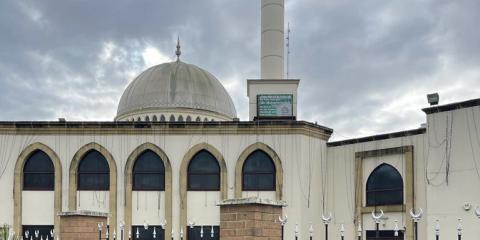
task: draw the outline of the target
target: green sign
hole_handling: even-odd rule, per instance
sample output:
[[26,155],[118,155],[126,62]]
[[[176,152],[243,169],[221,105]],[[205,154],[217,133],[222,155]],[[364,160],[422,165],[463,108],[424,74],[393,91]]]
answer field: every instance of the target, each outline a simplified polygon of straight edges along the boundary
[[293,116],[293,95],[289,94],[270,94],[266,95],[257,95],[257,115],[261,117],[278,117]]

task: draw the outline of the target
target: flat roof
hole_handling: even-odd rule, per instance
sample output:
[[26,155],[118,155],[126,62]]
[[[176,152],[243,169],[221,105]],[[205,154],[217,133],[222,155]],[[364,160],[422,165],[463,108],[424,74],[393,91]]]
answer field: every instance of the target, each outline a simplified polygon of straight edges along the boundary
[[203,133],[227,134],[231,133],[244,134],[242,133],[273,134],[282,133],[283,130],[291,131],[292,130],[300,130],[307,134],[312,133],[313,135],[318,134],[323,135],[327,140],[333,132],[333,129],[305,121],[285,120],[261,120],[257,121],[220,121],[198,122],[146,122],[142,121],[138,122],[120,121],[0,121],[0,133],[33,133],[39,133],[43,132],[54,133],[86,132],[91,131],[98,134],[101,130],[110,133],[136,133],[137,130],[140,133],[151,133],[151,132],[188,134]]
[[339,141],[329,142],[327,144],[328,147],[332,147],[360,143],[382,140],[401,137],[416,135],[423,134],[426,132],[426,128],[419,128],[417,129],[410,130],[395,132],[382,134],[364,137],[358,138],[348,139]]
[[455,110],[465,108],[477,106],[480,106],[480,98],[476,99],[473,99],[465,101],[452,103],[443,105],[433,106],[427,108],[423,108],[422,111],[426,113],[427,115],[429,114],[442,112]]

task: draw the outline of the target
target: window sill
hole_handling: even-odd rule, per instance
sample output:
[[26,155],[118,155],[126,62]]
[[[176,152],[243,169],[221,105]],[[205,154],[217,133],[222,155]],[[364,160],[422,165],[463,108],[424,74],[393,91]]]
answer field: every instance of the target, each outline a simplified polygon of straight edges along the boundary
[[404,212],[406,211],[406,207],[405,204],[396,204],[394,205],[388,205],[374,206],[370,206],[362,207],[361,212],[362,213],[370,213],[373,211],[378,210],[379,212],[380,208],[383,212]]
[[137,191],[152,192],[163,192],[166,190],[164,189],[143,189],[139,188],[137,189],[132,189],[132,191]]

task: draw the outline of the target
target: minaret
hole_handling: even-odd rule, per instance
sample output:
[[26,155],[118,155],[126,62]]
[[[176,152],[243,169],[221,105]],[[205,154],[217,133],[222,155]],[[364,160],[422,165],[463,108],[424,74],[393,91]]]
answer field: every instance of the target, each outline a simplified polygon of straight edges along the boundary
[[249,98],[249,120],[296,120],[297,114],[297,91],[299,83],[299,79],[284,79],[284,14],[285,0],[261,0],[261,79],[251,79],[247,80],[247,94]]
[[283,79],[284,73],[284,4],[284,0],[261,0],[261,79]]

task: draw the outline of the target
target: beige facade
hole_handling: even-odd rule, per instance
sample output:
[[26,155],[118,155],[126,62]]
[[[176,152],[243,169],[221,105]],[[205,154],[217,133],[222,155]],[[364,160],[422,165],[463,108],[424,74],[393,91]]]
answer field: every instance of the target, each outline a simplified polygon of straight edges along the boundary
[[[473,213],[475,207],[479,205],[480,193],[475,186],[480,184],[477,166],[480,156],[479,143],[480,107],[476,105],[441,111],[427,114],[427,128],[357,139],[326,143],[332,130],[317,125],[294,121],[261,123],[249,122],[193,123],[145,123],[149,128],[135,129],[136,123],[51,123],[33,122],[27,127],[19,123],[3,124],[0,129],[1,149],[3,153],[2,163],[6,163],[4,173],[0,179],[0,222],[12,225],[17,233],[23,225],[58,225],[58,212],[77,209],[107,211],[114,226],[122,221],[129,225],[140,225],[146,220],[152,225],[167,221],[166,236],[170,237],[171,229],[177,236],[180,228],[185,229],[187,222],[195,219],[197,225],[220,225],[220,210],[216,203],[225,199],[255,196],[266,199],[285,201],[284,215],[288,215],[289,221],[285,229],[286,236],[293,236],[294,224],[300,225],[300,236],[308,236],[308,229],[311,222],[316,235],[323,235],[321,215],[332,211],[334,218],[331,227],[330,236],[338,237],[341,224],[347,229],[346,237],[356,236],[357,223],[361,224],[364,231],[375,229],[370,211],[382,209],[386,214],[379,228],[384,230],[393,229],[396,219],[401,227],[406,227],[406,237],[412,238],[412,227],[409,210],[422,208],[425,214],[420,224],[419,236],[426,239],[432,238],[436,219],[441,221],[443,234],[455,236],[456,228],[457,218],[463,218],[464,236],[479,236],[478,221]],[[404,204],[398,205],[367,207],[365,203],[365,184],[373,169],[383,163],[389,164],[398,170],[404,181]],[[79,159],[90,149],[96,149],[106,157],[112,170],[110,190],[103,195],[99,192],[87,193],[76,190],[76,170]],[[131,191],[131,173],[134,160],[144,149],[149,149],[161,156],[166,170],[165,191],[158,194]],[[221,190],[217,192],[187,192],[186,187],[186,167],[193,155],[201,150],[207,150],[215,156],[221,167]],[[261,192],[242,191],[241,172],[243,162],[248,155],[258,149],[269,155],[276,165],[276,192]],[[55,168],[55,191],[50,193],[30,191],[22,191],[22,167],[29,155],[36,150],[42,150],[53,160]]]
[[[2,125],[0,131],[2,138],[2,151],[7,152],[5,160],[10,163],[0,181],[2,191],[0,208],[0,221],[13,225],[14,215],[18,222],[16,232],[20,231],[22,225],[49,225],[52,220],[44,220],[43,211],[30,210],[29,215],[32,219],[22,219],[20,214],[13,211],[14,202],[12,193],[14,176],[14,166],[21,163],[18,159],[21,154],[28,156],[30,141],[47,146],[56,155],[61,166],[61,179],[56,177],[56,183],[62,191],[59,207],[47,216],[56,216],[61,211],[80,210],[108,211],[111,224],[119,226],[120,221],[125,221],[127,227],[132,224],[142,225],[145,212],[149,213],[148,221],[150,225],[159,224],[163,219],[167,221],[167,238],[171,227],[177,236],[180,228],[185,228],[188,220],[196,219],[196,225],[219,225],[220,209],[215,203],[223,199],[234,198],[243,192],[237,184],[242,175],[239,166],[253,150],[264,150],[273,160],[276,168],[277,190],[272,196],[291,203],[291,206],[302,206],[304,201],[303,189],[297,187],[300,183],[296,172],[304,172],[307,168],[318,169],[320,165],[315,163],[326,151],[326,141],[331,133],[330,129],[304,122],[265,123],[257,124],[251,122],[195,123],[147,123],[151,128],[135,129],[136,123],[82,123],[81,129],[77,123],[67,123],[67,128],[55,123],[38,123],[36,128],[22,128],[10,125]],[[162,210],[157,214],[158,205],[156,200],[152,201],[152,194],[131,191],[131,167],[136,156],[143,149],[153,150],[163,159],[166,167],[166,189],[160,198]],[[193,155],[203,149],[213,154],[219,162],[222,170],[221,190],[218,194],[191,192],[186,191],[186,166]],[[76,191],[76,172],[79,160],[89,149],[97,149],[108,161],[110,166],[110,191],[90,192]],[[37,191],[36,195],[16,202],[24,205],[36,204],[35,199],[42,193]],[[313,220],[319,211],[318,206],[312,204],[308,216]],[[311,174],[312,187],[320,188],[320,178]],[[292,219],[297,218],[299,223],[304,220],[304,214],[295,215],[296,210],[292,210]],[[313,190],[310,194],[313,202],[322,199]],[[21,178],[22,168],[17,167],[17,176]],[[201,208],[208,204],[207,210]],[[307,158],[305,152],[311,152]],[[41,202],[47,206],[51,203]],[[19,186],[16,191],[22,192]],[[256,193],[268,197],[261,192]],[[11,145],[5,145],[8,141]]]

